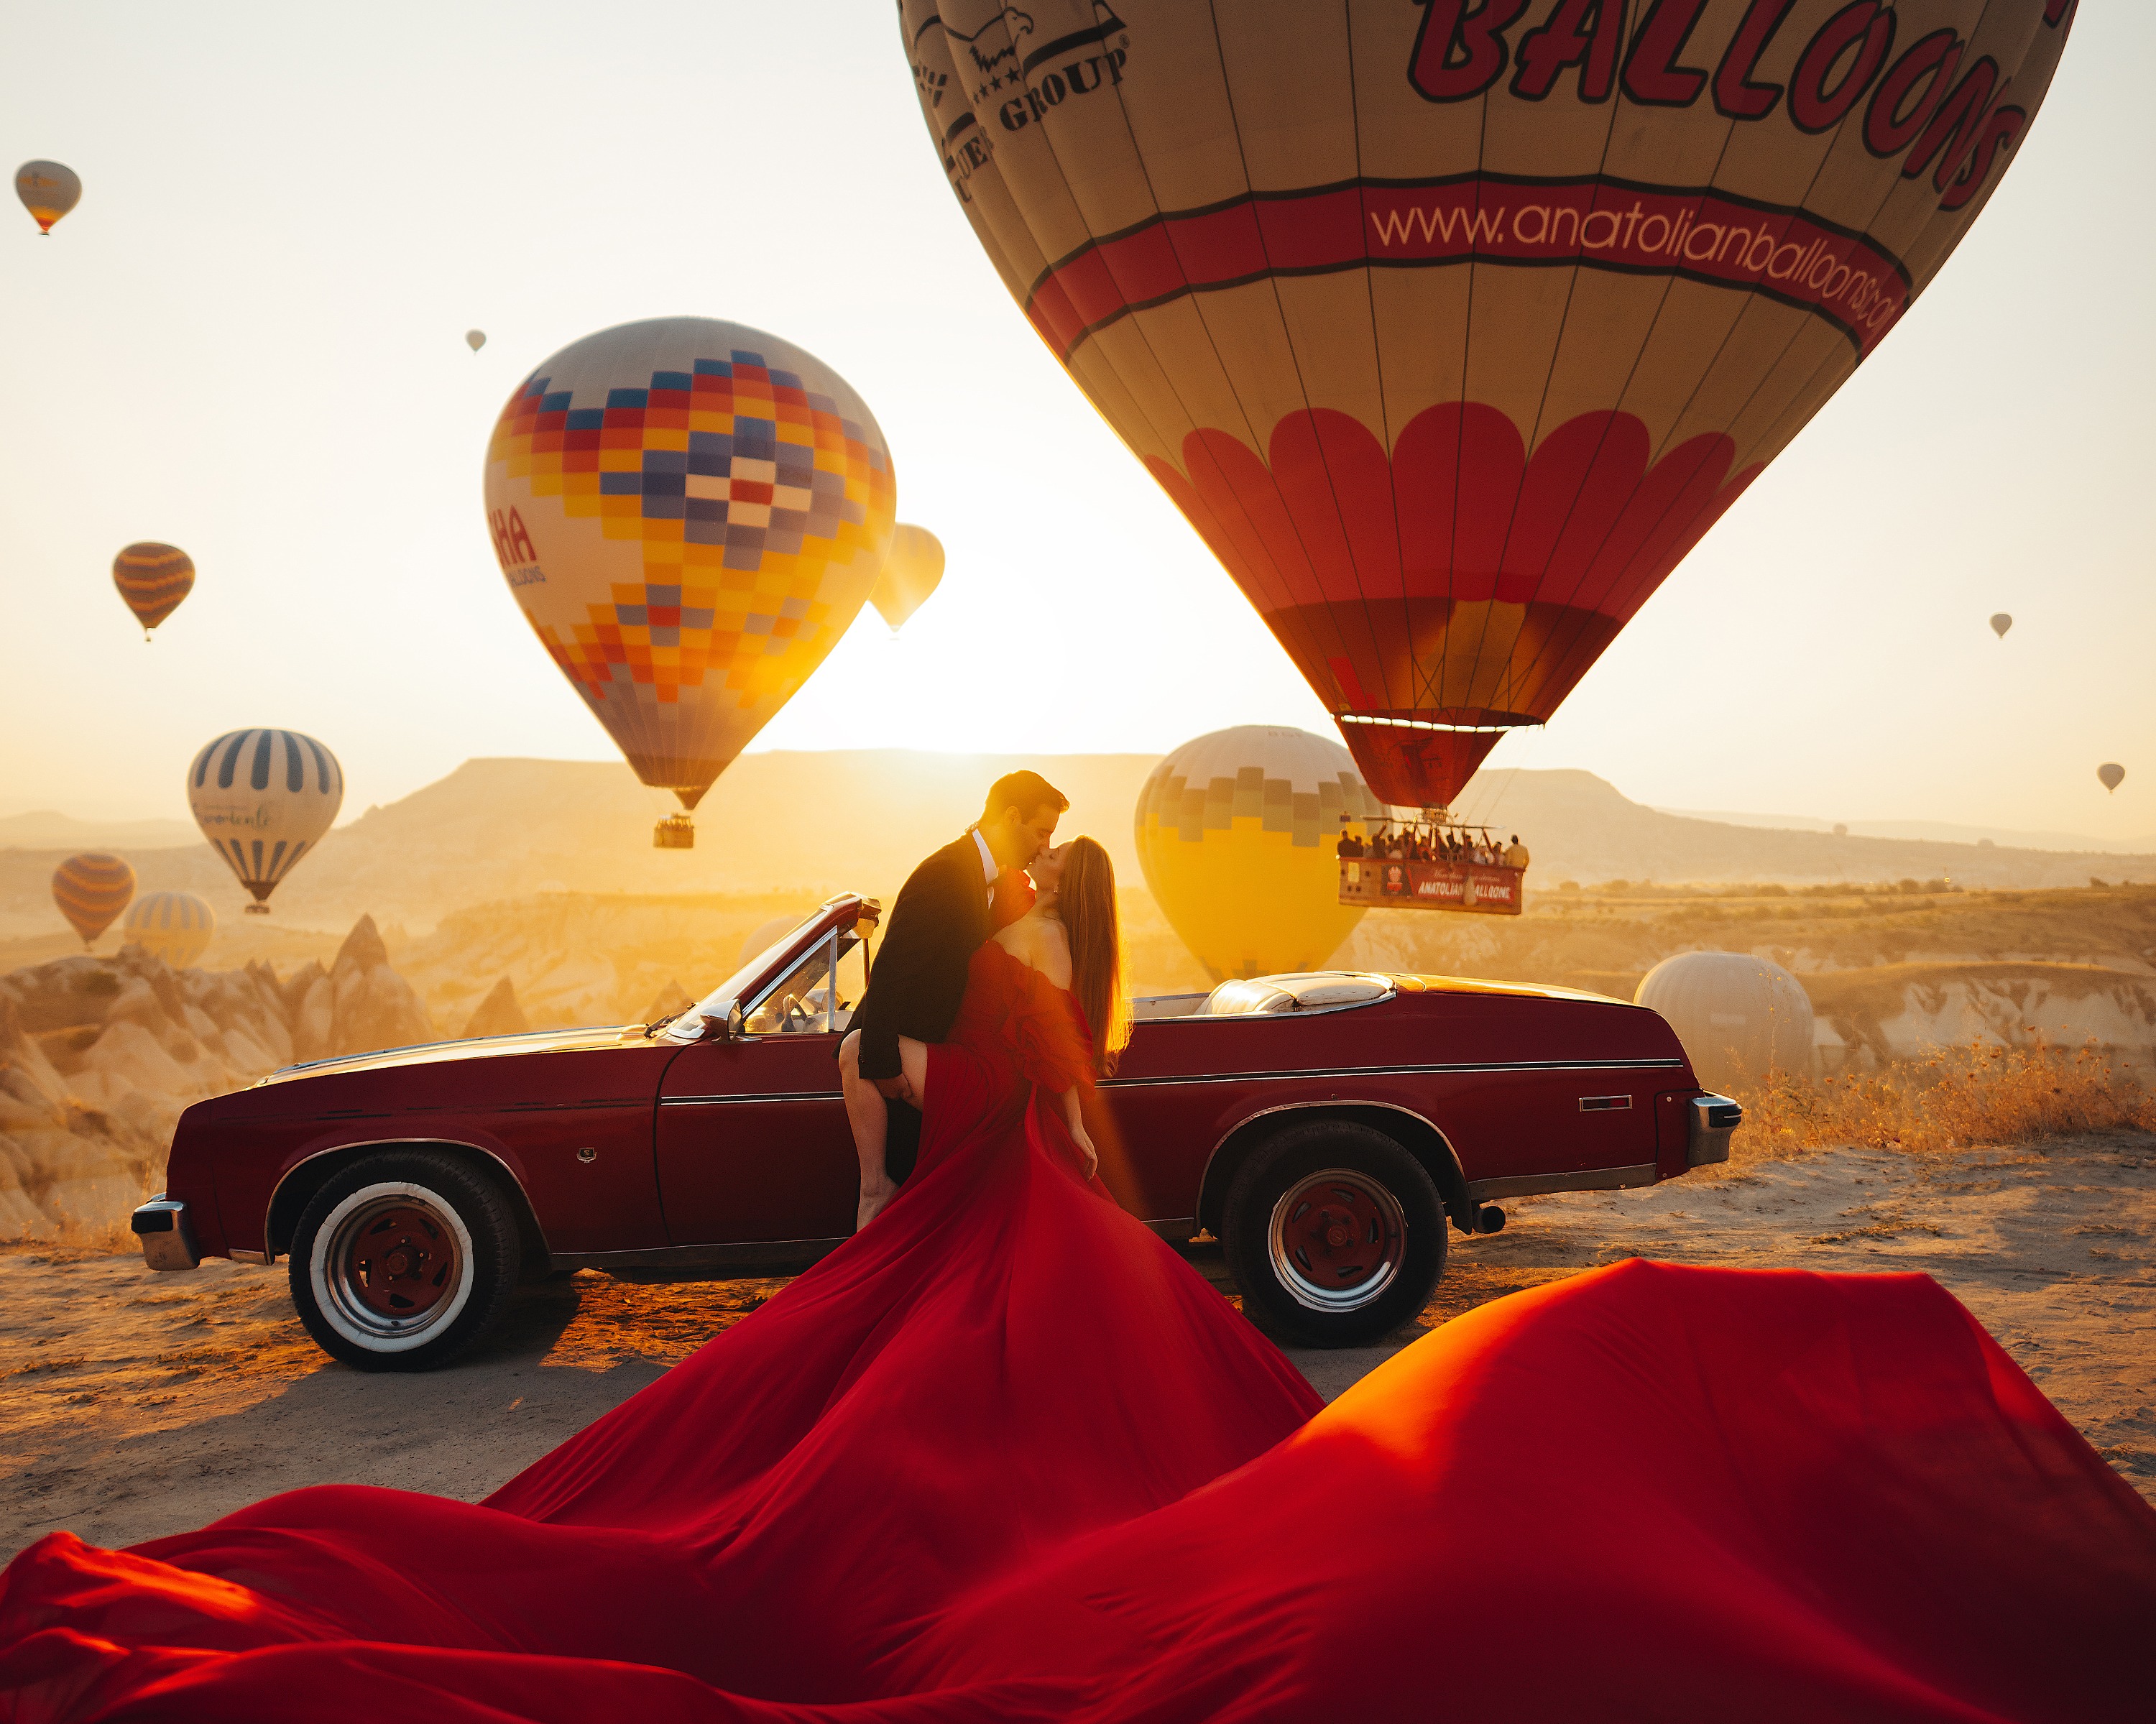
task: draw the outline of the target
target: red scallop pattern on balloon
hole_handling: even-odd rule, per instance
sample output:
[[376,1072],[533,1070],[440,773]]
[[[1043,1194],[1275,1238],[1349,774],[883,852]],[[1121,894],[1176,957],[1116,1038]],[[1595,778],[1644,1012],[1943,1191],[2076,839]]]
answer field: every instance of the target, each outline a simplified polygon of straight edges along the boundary
[[[1469,726],[1543,722],[1623,625],[1749,484],[1763,463],[1731,473],[1735,445],[1720,433],[1692,437],[1656,458],[1645,423],[1621,410],[1584,413],[1558,426],[1529,455],[1522,432],[1501,409],[1475,402],[1440,403],[1419,414],[1402,429],[1391,454],[1358,418],[1327,409],[1296,411],[1274,426],[1265,459],[1229,433],[1200,428],[1183,441],[1187,476],[1156,458],[1146,464],[1249,597],[1335,714]],[[1398,731],[1349,723],[1345,732],[1378,793],[1400,803],[1450,801],[1496,737]]]

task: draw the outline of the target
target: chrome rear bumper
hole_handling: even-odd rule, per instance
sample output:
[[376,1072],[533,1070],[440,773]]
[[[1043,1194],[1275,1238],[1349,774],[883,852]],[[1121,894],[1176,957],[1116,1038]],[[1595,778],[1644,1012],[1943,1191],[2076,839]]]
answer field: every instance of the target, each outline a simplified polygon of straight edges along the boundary
[[185,1270],[197,1268],[202,1258],[188,1216],[187,1203],[159,1195],[133,1210],[130,1228],[140,1239],[146,1266],[153,1270]]
[[1743,1119],[1742,1105],[1725,1096],[1708,1092],[1694,1097],[1690,1103],[1686,1166],[1697,1167],[1728,1161],[1731,1137]]

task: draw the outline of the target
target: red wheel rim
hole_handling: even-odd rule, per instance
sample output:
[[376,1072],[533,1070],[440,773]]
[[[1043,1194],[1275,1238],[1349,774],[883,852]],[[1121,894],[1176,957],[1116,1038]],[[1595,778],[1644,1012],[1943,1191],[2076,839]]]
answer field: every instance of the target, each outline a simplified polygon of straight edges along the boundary
[[408,1321],[421,1318],[455,1289],[461,1262],[454,1234],[428,1206],[408,1200],[371,1211],[343,1241],[343,1272],[353,1298],[367,1309],[388,1317]]
[[1357,1170],[1334,1168],[1311,1175],[1292,1184],[1274,1206],[1268,1244],[1274,1272],[1283,1287],[1300,1303],[1316,1310],[1336,1312],[1358,1309],[1378,1298],[1397,1277],[1404,1255],[1405,1219],[1396,1197],[1378,1180]]

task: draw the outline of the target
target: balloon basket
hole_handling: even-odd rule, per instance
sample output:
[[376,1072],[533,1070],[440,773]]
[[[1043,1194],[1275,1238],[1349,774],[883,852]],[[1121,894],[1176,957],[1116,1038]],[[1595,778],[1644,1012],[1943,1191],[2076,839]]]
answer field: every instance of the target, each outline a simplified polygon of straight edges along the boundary
[[250,902],[245,908],[244,913],[249,916],[268,916],[270,912],[270,908],[265,902]]
[[1486,831],[1471,830],[1439,809],[1424,809],[1422,824],[1367,821],[1372,836],[1342,841],[1357,849],[1338,858],[1338,902],[1360,908],[1391,908],[1474,914],[1519,916],[1523,911],[1526,852],[1499,845]]
[[695,829],[690,817],[686,813],[678,813],[662,818],[654,829],[654,844],[655,848],[668,849],[688,849],[695,848]]

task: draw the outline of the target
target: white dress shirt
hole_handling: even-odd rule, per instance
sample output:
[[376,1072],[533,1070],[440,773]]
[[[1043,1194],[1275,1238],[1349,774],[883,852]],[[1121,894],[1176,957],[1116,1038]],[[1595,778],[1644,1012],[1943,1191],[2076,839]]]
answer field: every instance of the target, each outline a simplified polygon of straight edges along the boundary
[[988,902],[993,906],[995,885],[1000,871],[988,844],[978,827],[970,829],[980,854],[983,868]]

